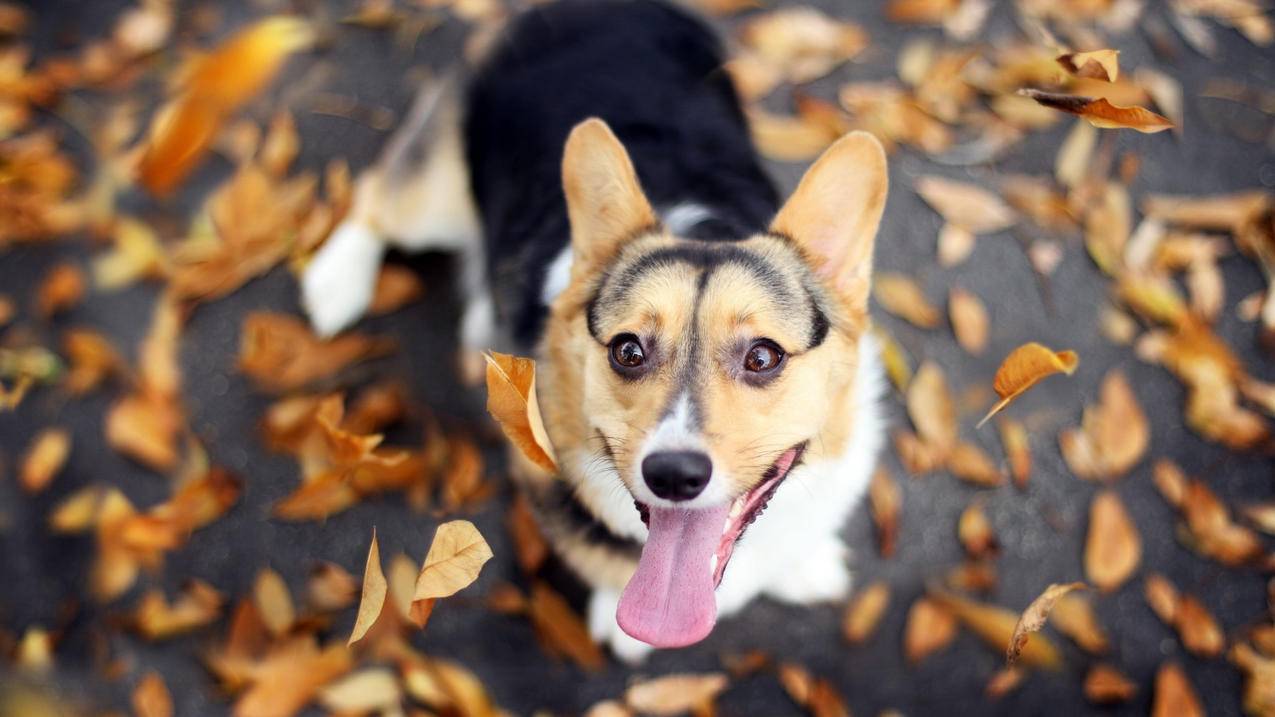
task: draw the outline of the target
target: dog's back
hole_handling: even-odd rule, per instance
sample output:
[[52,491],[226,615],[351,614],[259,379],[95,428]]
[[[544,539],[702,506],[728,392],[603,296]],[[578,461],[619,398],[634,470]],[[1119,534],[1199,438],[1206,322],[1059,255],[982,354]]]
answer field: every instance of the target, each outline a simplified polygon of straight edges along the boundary
[[682,10],[654,0],[565,0],[535,8],[515,20],[471,81],[465,114],[464,135],[471,182],[485,236],[488,274],[495,296],[498,321],[524,351],[537,342],[545,310],[545,286],[552,263],[567,248],[569,232],[560,171],[563,144],[572,127],[590,116],[604,119],[631,152],[642,185],[665,220],[679,222],[682,236],[733,240],[763,229],[779,207],[777,195],[758,164],[734,88],[723,67],[724,55],[712,30]]

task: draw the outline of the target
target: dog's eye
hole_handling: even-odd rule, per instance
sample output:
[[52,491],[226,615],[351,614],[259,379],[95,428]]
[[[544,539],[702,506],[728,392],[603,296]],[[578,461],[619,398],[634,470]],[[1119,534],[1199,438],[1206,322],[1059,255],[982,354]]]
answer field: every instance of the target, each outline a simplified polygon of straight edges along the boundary
[[637,337],[631,334],[621,334],[612,339],[610,346],[610,357],[613,365],[621,369],[630,369],[640,367],[645,362],[645,353]]
[[748,350],[744,360],[744,367],[747,371],[755,373],[767,373],[777,368],[784,358],[784,353],[777,345],[767,340],[756,341]]

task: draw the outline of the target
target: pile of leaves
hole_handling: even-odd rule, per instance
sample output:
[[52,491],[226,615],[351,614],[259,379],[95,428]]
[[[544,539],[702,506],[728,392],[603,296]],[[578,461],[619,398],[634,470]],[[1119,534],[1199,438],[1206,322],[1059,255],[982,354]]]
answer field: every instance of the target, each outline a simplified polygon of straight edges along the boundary
[[[93,631],[159,643],[193,633],[209,638],[197,657],[237,715],[291,715],[313,704],[340,714],[503,714],[472,668],[429,648],[428,620],[439,604],[475,581],[492,550],[471,522],[441,518],[487,509],[508,482],[490,477],[479,440],[486,428],[441,420],[384,369],[398,342],[360,330],[322,340],[299,317],[271,306],[242,315],[236,369],[269,402],[260,418],[259,445],[296,463],[289,490],[262,519],[315,523],[387,494],[438,528],[422,563],[402,553],[383,563],[375,533],[362,572],[317,557],[302,590],[260,558],[252,588],[238,597],[192,577],[175,594],[160,587],[177,551],[209,549],[202,533],[270,477],[218,464],[219,445],[192,421],[183,358],[183,330],[194,314],[271,272],[299,272],[351,206],[351,170],[342,156],[302,169],[298,113],[336,115],[386,130],[395,123],[390,111],[316,89],[323,73],[308,73],[284,92],[279,77],[302,70],[346,31],[382,33],[408,48],[448,21],[470,28],[464,56],[474,59],[512,11],[503,0],[366,0],[348,16],[272,15],[228,27],[214,5],[181,15],[169,0],[142,0],[65,50],[38,57],[27,43],[33,19],[20,5],[0,2],[0,253],[44,245],[62,256],[27,297],[0,290],[0,420],[9,420],[29,402],[55,400],[72,412],[97,397],[108,405],[100,427],[105,445],[164,482],[162,499],[140,500],[107,472],[84,478],[66,469],[83,442],[63,421],[33,427],[10,472],[28,500],[56,496],[41,524],[92,551],[85,598],[117,615]],[[1267,9],[1253,0],[1175,0],[1163,6],[1138,0],[1015,1],[1013,32],[988,32],[991,0],[889,0],[880,9],[889,21],[915,29],[899,47],[879,48],[862,26],[801,4],[764,9],[752,0],[696,0],[730,30],[730,62],[759,150],[778,162],[807,162],[849,129],[871,130],[892,152],[925,158],[930,173],[895,173],[894,192],[915,192],[938,217],[934,257],[943,271],[971,261],[978,243],[1014,235],[1045,294],[1064,255],[1083,250],[1110,290],[1093,328],[1132,360],[1161,367],[1183,385],[1182,422],[1227,453],[1270,455],[1275,389],[1263,365],[1244,365],[1236,340],[1275,354],[1275,199],[1266,188],[1193,196],[1134,191],[1141,151],[1199,130],[1184,127],[1184,89],[1173,75],[1149,66],[1122,67],[1119,47],[1140,27],[1162,60],[1184,50],[1215,58],[1223,39],[1269,47],[1275,39]],[[1224,629],[1203,597],[1144,563],[1143,531],[1124,504],[1120,482],[1147,473],[1178,523],[1155,530],[1226,570],[1268,571],[1275,564],[1261,534],[1275,532],[1275,503],[1228,506],[1209,484],[1150,451],[1152,426],[1125,368],[1110,368],[1028,337],[977,385],[957,386],[916,341],[906,351],[885,323],[875,331],[907,422],[890,439],[899,464],[914,477],[948,473],[977,491],[952,527],[965,559],[924,576],[925,589],[906,607],[901,652],[913,666],[950,647],[965,630],[1006,661],[984,687],[991,700],[1018,688],[1034,670],[1054,671],[1075,662],[1044,629],[1047,623],[1087,655],[1081,690],[1095,704],[1123,703],[1149,693],[1155,715],[1204,714],[1190,678],[1178,660],[1165,660],[1150,685],[1140,685],[1118,667],[1119,628],[1101,623],[1095,606],[1139,585],[1147,608],[1195,660],[1228,660],[1245,678],[1241,704],[1251,714],[1275,713],[1275,623],[1266,605],[1245,629]],[[984,497],[1070,476],[1039,476],[1033,454],[1055,447],[1073,478],[1092,483],[1079,575],[1062,575],[1023,611],[995,604],[1002,546]],[[783,656],[754,651],[721,656],[721,670],[636,679],[588,715],[707,714],[737,682],[763,674],[811,715],[849,715],[848,702],[835,681]],[[514,497],[504,515],[520,574],[485,581],[484,609],[530,625],[547,654],[592,674],[609,664],[571,603],[550,585],[549,549],[525,500]],[[953,283],[943,310],[912,275],[881,271],[874,290],[879,307],[934,341],[951,339],[972,358],[986,355],[994,326],[985,299]],[[489,408],[529,466],[552,474],[557,460],[540,423],[531,361],[493,354],[488,357]],[[54,625],[0,625],[0,663],[32,678],[54,675],[83,610],[72,605]],[[102,294],[141,289],[154,299],[137,346],[117,346],[104,327],[66,324],[65,317]],[[134,713],[150,717],[173,715],[173,700],[161,674],[105,649],[92,661],[104,680],[129,683]],[[868,579],[844,607],[843,634],[851,649],[868,650],[899,589],[887,579]],[[872,478],[868,503],[883,559],[899,556],[904,489],[886,467]],[[1104,378],[1063,430],[1013,404],[1028,391],[1072,395],[1084,370]],[[1061,123],[1070,123],[1048,175],[1002,175],[988,169]],[[378,283],[372,314],[391,313],[422,298],[426,290],[414,271],[388,264]],[[20,689],[0,695],[0,711],[50,713],[65,707],[44,691]],[[881,58],[888,48],[894,77],[828,86],[847,63]],[[1267,288],[1243,297],[1228,296],[1221,261],[1255,265]],[[1203,92],[1271,112],[1271,91],[1227,81]],[[212,175],[211,189],[192,195],[192,176]],[[1244,328],[1221,335],[1230,310]],[[1117,153],[1116,133],[1140,137]]]

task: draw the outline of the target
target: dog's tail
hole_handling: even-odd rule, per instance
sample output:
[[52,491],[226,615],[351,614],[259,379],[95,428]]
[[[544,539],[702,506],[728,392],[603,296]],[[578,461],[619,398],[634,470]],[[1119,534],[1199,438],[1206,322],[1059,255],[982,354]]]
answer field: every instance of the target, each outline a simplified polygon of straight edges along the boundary
[[306,267],[301,280],[302,303],[317,334],[330,337],[363,316],[372,299],[381,260],[388,245],[412,251],[434,250],[461,251],[475,256],[466,256],[464,265],[476,268],[482,267],[479,220],[470,189],[461,131],[461,79],[457,74],[424,86],[403,123],[389,141],[376,163],[357,177],[351,210]]

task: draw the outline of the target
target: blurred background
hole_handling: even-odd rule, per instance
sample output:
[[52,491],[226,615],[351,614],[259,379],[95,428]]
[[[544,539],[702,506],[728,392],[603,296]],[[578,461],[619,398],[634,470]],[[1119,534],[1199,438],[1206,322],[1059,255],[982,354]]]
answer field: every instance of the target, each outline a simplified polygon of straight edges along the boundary
[[[613,661],[581,637],[582,590],[540,545],[505,475],[505,441],[485,413],[483,387],[464,385],[457,369],[457,262],[445,254],[390,257],[372,316],[331,342],[308,333],[295,277],[348,205],[352,178],[370,164],[423,85],[479,52],[519,4],[498,0],[163,2],[43,0],[0,4],[0,670],[0,711],[12,714],[495,714],[559,714],[648,712],[703,689],[720,714],[1146,713],[1187,714],[1188,691],[1213,714],[1271,711],[1272,638],[1267,581],[1273,498],[1270,417],[1275,410],[1272,189],[1275,184],[1275,58],[1269,9],[1254,0],[894,0],[877,3],[696,0],[721,33],[769,170],[786,195],[821,148],[850,128],[870,129],[890,145],[892,188],[878,246],[877,322],[890,347],[892,435],[874,492],[846,526],[857,584],[851,604],[798,608],[759,601],[694,648],[656,654],[636,669]],[[495,553],[473,585],[438,604],[424,631],[387,618],[368,640],[346,649],[374,527],[391,587],[414,575],[440,522],[472,520]],[[1006,672],[1003,645],[1018,613],[1050,584],[1081,580],[1096,585],[1042,634],[1058,655]],[[1048,378],[979,429],[1000,360],[1029,340],[1079,354],[1075,375]],[[954,406],[966,455],[926,466],[907,408],[943,400],[936,373]],[[383,446],[341,456],[320,439],[322,413],[348,438],[384,433]],[[1079,118],[1017,93],[1023,87],[1153,111],[1135,117],[1056,97]],[[633,683],[683,672],[699,676],[634,695]],[[1109,54],[1058,62],[1060,54],[1118,49],[1118,75]]]

